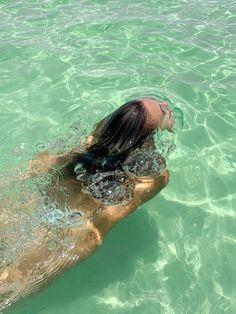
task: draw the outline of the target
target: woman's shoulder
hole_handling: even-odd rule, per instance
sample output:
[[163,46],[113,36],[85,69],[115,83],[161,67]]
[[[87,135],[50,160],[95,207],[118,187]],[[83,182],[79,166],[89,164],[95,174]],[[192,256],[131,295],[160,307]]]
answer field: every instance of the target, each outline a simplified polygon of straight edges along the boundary
[[62,166],[68,163],[73,159],[73,155],[72,153],[68,153],[56,155],[53,155],[46,151],[42,151],[44,152],[37,153],[33,158],[33,159],[28,162],[27,171],[24,177],[28,177],[38,175],[49,171],[54,167],[58,166]]

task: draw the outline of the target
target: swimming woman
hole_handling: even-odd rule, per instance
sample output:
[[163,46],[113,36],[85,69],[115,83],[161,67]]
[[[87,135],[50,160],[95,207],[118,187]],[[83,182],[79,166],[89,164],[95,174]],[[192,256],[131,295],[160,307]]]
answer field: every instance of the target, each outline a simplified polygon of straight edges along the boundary
[[[58,273],[76,263],[88,257],[102,242],[104,236],[116,223],[159,192],[168,184],[169,172],[165,168],[165,160],[155,149],[153,137],[155,131],[159,129],[171,131],[173,124],[172,112],[166,103],[148,97],[130,101],[111,113],[96,125],[92,133],[86,140],[84,151],[74,150],[68,154],[53,156],[45,152],[40,154],[33,160],[29,162],[29,170],[20,180],[24,181],[46,172],[50,174],[50,182],[45,189],[41,191],[41,216],[34,228],[32,237],[34,241],[25,244],[16,258],[5,265],[0,265],[0,309],[16,301],[21,297],[29,294]],[[34,206],[34,199],[28,198],[30,206]],[[151,158],[143,159],[142,151]]]

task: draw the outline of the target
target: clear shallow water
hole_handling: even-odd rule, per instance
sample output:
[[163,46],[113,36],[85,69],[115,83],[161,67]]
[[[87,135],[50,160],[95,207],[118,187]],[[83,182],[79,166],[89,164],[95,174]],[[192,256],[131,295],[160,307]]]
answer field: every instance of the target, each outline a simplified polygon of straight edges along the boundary
[[41,144],[70,133],[70,125],[78,125],[77,137],[86,127],[88,131],[96,121],[130,98],[141,95],[164,96],[169,98],[185,112],[185,127],[176,140],[177,148],[167,162],[172,176],[168,187],[158,196],[143,206],[111,231],[100,248],[87,260],[65,273],[47,288],[12,307],[6,313],[98,313],[236,313],[236,273],[235,268],[236,250],[235,175],[235,94],[236,6],[234,1],[162,1],[151,0],[143,1],[110,1],[0,1],[0,118],[1,168],[18,163],[33,154]]

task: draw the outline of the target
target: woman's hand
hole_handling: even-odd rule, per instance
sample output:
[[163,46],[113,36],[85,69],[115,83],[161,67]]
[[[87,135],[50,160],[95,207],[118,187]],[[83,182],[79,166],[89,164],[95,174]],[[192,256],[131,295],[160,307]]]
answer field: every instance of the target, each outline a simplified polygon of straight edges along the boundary
[[170,173],[168,169],[166,169],[161,175],[163,179],[164,183],[163,189],[169,182],[169,179]]

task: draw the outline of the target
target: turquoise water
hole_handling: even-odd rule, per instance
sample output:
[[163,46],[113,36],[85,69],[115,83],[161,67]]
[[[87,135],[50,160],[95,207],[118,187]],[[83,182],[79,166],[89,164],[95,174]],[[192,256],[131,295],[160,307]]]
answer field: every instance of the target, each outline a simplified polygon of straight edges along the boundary
[[[176,138],[177,148],[169,158],[168,165],[171,173],[170,184],[160,194],[116,226],[107,236],[102,246],[86,261],[65,272],[47,288],[9,308],[6,313],[28,314],[93,313],[174,313],[236,313],[236,269],[235,154],[235,97],[236,5],[234,1],[207,1],[107,0],[85,1],[40,0],[13,1],[0,1],[0,116],[1,170],[14,165],[32,156],[42,145],[71,132],[71,125],[78,128],[76,135],[80,139],[84,131],[88,132],[96,121],[129,99],[143,95],[167,97],[184,112],[185,120],[184,128]],[[72,136],[72,143],[78,139]]]

